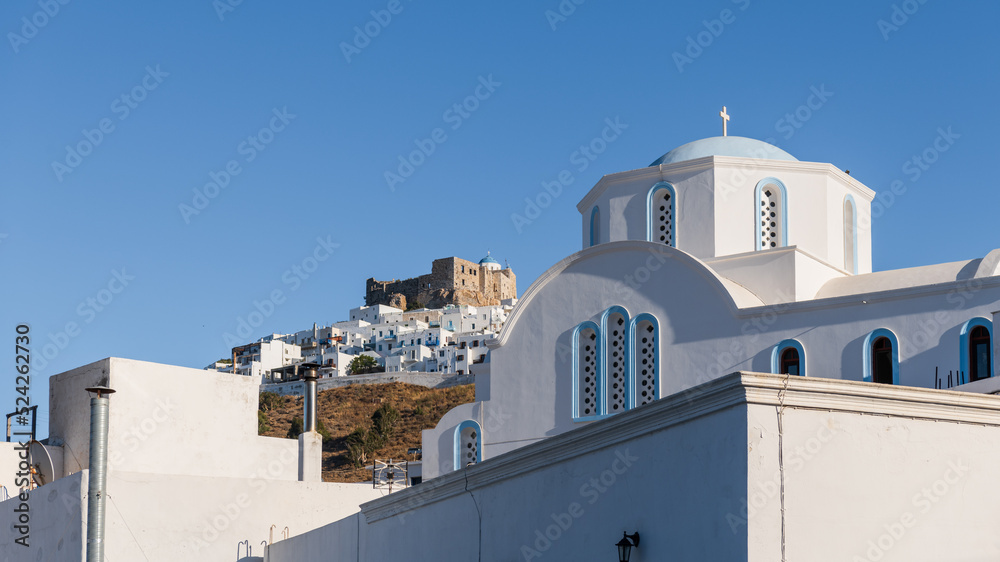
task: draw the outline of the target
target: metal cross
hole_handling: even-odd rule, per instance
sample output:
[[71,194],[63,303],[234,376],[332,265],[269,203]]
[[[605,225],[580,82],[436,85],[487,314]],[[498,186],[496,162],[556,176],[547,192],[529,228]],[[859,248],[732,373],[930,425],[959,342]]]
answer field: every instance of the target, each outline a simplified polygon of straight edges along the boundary
[[726,108],[725,105],[719,115],[723,120],[723,136],[727,136],[727,124],[731,117],[726,113]]

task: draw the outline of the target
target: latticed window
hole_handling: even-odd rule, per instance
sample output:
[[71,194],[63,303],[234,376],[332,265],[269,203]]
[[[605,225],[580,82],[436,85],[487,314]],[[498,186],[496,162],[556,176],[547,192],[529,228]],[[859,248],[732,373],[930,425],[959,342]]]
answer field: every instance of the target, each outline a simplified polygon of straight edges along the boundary
[[667,189],[661,189],[656,192],[651,211],[651,216],[653,228],[652,231],[653,240],[670,246],[674,246],[674,204],[671,192]]
[[770,184],[762,188],[760,194],[760,249],[774,248],[783,245],[783,204],[781,191],[777,186]]
[[461,465],[464,466],[477,463],[479,458],[479,433],[475,427],[467,427],[462,429],[461,436],[460,447]]
[[626,371],[625,348],[626,320],[621,313],[616,312],[609,315],[607,322],[606,344],[607,354],[606,360],[607,392],[607,414],[620,413],[626,409],[625,390]]
[[577,407],[578,417],[597,415],[597,332],[592,328],[584,328],[578,332],[577,363],[578,403]]
[[635,404],[639,406],[649,403],[655,400],[657,396],[656,381],[656,372],[658,367],[656,363],[657,338],[656,329],[652,321],[648,320],[642,320],[636,324],[634,337],[635,341]]

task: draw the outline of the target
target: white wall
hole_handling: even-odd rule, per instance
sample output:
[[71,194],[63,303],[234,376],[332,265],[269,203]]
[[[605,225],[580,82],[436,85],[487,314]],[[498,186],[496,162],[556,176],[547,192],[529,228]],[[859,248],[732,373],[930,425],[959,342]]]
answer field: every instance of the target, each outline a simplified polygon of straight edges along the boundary
[[[819,552],[824,560],[877,560],[881,562],[935,562],[943,560],[994,560],[1000,558],[1000,542],[993,531],[1000,523],[1000,513],[994,508],[1000,501],[995,468],[1000,460],[1000,427],[977,422],[995,416],[1000,400],[994,397],[905,389],[880,394],[878,387],[863,389],[870,392],[870,411],[862,404],[850,405],[841,397],[828,397],[823,401],[834,406],[831,412],[791,404],[781,409],[782,427],[777,425],[779,407],[753,404],[748,410],[749,483],[750,516],[743,520],[749,524],[750,562],[780,560],[782,502],[777,489],[783,475],[785,554],[788,560],[815,559]],[[743,532],[747,524],[735,519],[732,523]],[[969,404],[985,408],[964,413]],[[951,418],[942,420],[935,412]]]
[[13,542],[22,535],[12,527],[19,524],[18,515],[14,510],[19,508],[21,501],[14,497],[0,504],[0,554],[5,562],[33,561],[60,562],[79,562],[85,558],[86,538],[86,494],[88,473],[84,470],[29,492],[28,509],[29,514],[27,548]]
[[[89,446],[89,398],[83,388],[101,383],[117,390],[110,398],[109,433],[109,471],[180,474],[217,477],[242,475],[251,467],[282,454],[298,451],[295,441],[257,436],[257,414],[259,382],[247,377],[117,358],[109,358],[54,376],[50,378],[50,441],[65,447],[65,473],[71,473],[87,467]],[[293,464],[272,477],[276,479],[296,480],[298,470]]]
[[[631,558],[634,562],[673,560],[741,560],[759,562],[786,560],[874,560],[888,562],[938,562],[942,560],[994,560],[1000,557],[1000,544],[993,531],[1000,523],[994,468],[1000,459],[1000,397],[809,378],[738,373],[526,447],[363,505],[360,514],[291,540],[272,551],[271,562],[332,559],[376,561],[418,556],[430,560],[615,560],[614,545],[624,532],[640,532],[641,542]],[[870,552],[869,540],[889,546],[884,552]]]

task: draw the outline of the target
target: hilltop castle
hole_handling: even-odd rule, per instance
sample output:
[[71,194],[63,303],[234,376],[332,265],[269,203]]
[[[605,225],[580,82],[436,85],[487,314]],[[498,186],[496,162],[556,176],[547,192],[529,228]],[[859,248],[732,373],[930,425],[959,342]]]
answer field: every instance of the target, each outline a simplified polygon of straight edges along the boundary
[[366,283],[365,306],[383,304],[405,310],[416,303],[423,307],[440,308],[448,304],[481,306],[500,305],[502,301],[517,298],[516,277],[509,266],[504,268],[488,254],[477,263],[455,257],[442,258],[432,261],[432,273],[404,280],[378,281],[370,277]]

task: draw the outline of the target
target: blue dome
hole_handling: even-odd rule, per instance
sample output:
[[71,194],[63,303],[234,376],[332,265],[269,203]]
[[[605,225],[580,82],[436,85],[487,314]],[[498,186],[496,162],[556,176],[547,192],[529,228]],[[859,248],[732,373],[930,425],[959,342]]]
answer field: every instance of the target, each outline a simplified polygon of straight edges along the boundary
[[499,262],[494,259],[488,254],[487,256],[482,259],[478,262],[480,265],[489,264],[495,264],[500,265]]
[[710,156],[724,156],[776,160],[797,161],[797,159],[778,147],[765,142],[750,138],[734,136],[719,136],[702,139],[685,144],[670,151],[653,162],[650,166],[680,162]]

